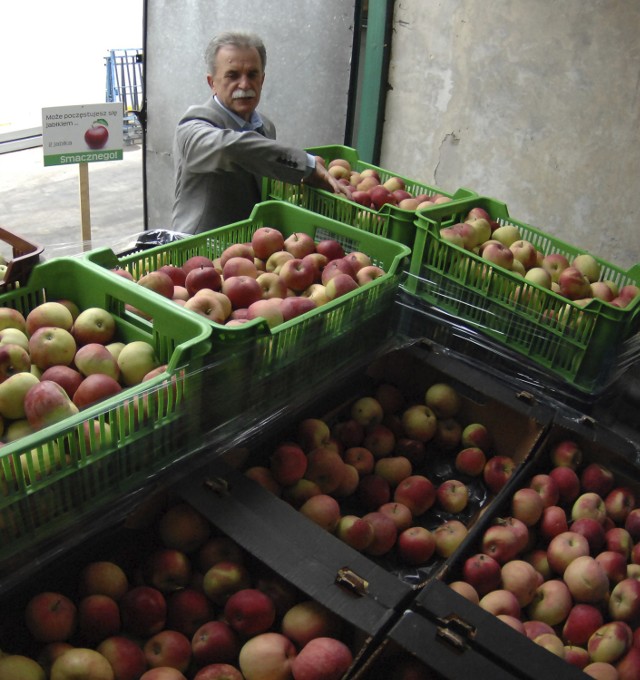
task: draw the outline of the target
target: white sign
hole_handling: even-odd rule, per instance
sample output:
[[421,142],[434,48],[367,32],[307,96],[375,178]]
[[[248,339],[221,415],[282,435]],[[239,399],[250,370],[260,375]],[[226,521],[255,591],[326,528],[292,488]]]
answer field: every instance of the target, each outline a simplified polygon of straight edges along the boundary
[[46,108],[42,108],[43,149],[45,166],[104,161],[123,160],[123,103],[109,104],[102,104]]

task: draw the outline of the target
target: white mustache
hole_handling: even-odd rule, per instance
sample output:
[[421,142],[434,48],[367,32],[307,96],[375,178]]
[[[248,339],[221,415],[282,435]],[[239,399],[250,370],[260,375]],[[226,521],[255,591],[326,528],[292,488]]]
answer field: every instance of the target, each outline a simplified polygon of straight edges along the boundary
[[232,95],[232,99],[251,98],[256,96],[255,90],[251,89],[247,90],[243,90],[239,89],[239,90],[234,91]]

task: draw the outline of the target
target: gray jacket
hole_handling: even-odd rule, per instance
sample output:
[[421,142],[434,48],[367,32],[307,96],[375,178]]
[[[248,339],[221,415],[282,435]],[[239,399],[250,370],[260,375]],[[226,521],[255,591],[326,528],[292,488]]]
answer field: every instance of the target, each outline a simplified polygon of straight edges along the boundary
[[176,131],[174,145],[174,159],[176,178],[172,223],[172,230],[193,234],[230,224],[247,218],[255,204],[261,200],[262,177],[266,176],[291,183],[299,183],[304,177],[307,166],[307,155],[304,150],[280,144],[275,141],[276,132],[273,123],[261,114],[264,125],[264,136],[258,132],[238,131],[238,124],[211,96],[205,104],[190,107],[179,122]]

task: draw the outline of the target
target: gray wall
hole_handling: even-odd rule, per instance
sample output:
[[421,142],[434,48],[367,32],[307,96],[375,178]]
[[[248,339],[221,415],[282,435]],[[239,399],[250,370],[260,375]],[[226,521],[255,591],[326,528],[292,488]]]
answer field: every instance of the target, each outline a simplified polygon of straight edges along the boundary
[[640,261],[640,94],[640,2],[633,0],[495,0],[486,3],[473,0],[404,0],[395,3],[391,66],[380,165],[425,183],[451,191],[462,185],[506,202],[513,218],[524,221],[570,243],[581,246],[626,269]]
[[340,143],[344,140],[353,38],[355,0],[279,0],[272,2],[253,0],[148,0],[146,7],[146,69],[147,133],[145,154],[147,189],[147,228],[152,229],[169,227],[173,190],[172,138],[177,121],[189,105],[202,102],[210,95],[203,56],[207,43],[213,35],[224,30],[237,29],[257,31],[263,38],[267,48],[266,78],[260,108],[276,122],[279,139],[303,147]]

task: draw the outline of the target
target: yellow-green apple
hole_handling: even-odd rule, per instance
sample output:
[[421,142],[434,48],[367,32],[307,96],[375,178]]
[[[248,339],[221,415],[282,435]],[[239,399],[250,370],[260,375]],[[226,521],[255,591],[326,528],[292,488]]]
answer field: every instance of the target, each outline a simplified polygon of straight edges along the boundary
[[174,283],[171,277],[166,273],[159,270],[144,273],[137,281],[138,285],[155,292],[163,297],[170,299],[173,297]]
[[291,670],[292,660],[296,657],[297,651],[293,642],[284,635],[274,632],[267,632],[255,636],[247,640],[241,648],[238,657],[239,666],[245,680],[290,680],[292,676]]
[[351,406],[350,415],[356,422],[367,428],[377,424],[381,423],[384,417],[384,412],[381,403],[375,397],[369,396],[363,396],[355,400]]
[[373,472],[376,460],[373,455],[367,448],[360,446],[354,446],[345,450],[344,455],[344,462],[355,467],[361,477],[362,477]]
[[321,493],[310,498],[298,509],[303,515],[316,524],[327,531],[334,533],[341,515],[341,511],[338,501],[332,496],[326,493]]
[[77,625],[77,608],[74,602],[68,597],[60,592],[48,591],[42,591],[32,596],[27,603],[24,613],[25,623],[30,634],[36,642],[45,643],[66,641],[75,633]]
[[459,581],[454,581],[448,584],[451,589],[452,590],[471,602],[477,605],[479,604],[480,597],[475,589],[472,585],[464,581],[458,580]]
[[[206,289],[214,291],[220,291],[222,284],[222,277],[214,267],[196,267],[186,275],[184,287],[189,297],[192,297],[198,291],[202,289]],[[242,266],[250,272],[255,271],[255,265],[246,259],[238,258],[238,262],[247,263]],[[226,266],[231,268],[230,263],[237,261],[232,258]],[[234,274],[228,273],[228,277]],[[173,297],[175,297],[175,285],[174,292]],[[238,266],[237,270],[241,269]]]
[[72,399],[78,387],[83,380],[82,374],[77,370],[69,366],[58,365],[54,365],[45,370],[40,376],[40,380],[45,381],[49,380],[57,383],[64,389],[68,396]]
[[315,242],[313,238],[310,234],[303,232],[293,232],[284,239],[283,245],[283,249],[291,254],[295,258],[301,259],[306,255],[315,252]]
[[200,548],[209,539],[211,532],[211,527],[207,519],[190,504],[181,502],[171,506],[161,515],[158,525],[158,532],[162,542],[167,547],[172,547],[189,554]]
[[44,327],[55,327],[62,328],[67,331],[70,331],[73,325],[73,316],[67,307],[59,302],[55,301],[48,301],[41,303],[35,307],[27,314],[25,322],[26,322],[25,331],[28,336],[32,336],[37,329]]
[[299,680],[308,680],[316,678],[338,679],[344,677],[347,672],[353,664],[353,656],[351,651],[345,643],[332,637],[317,637],[308,642],[292,660],[291,669],[293,677]]
[[611,302],[615,296],[610,286],[606,283],[602,281],[591,282],[590,289],[590,296],[607,302]]
[[178,286],[183,287],[185,286],[186,274],[185,270],[181,267],[173,264],[166,264],[159,267],[158,270],[163,273],[167,274],[172,280],[174,284],[174,287]]
[[254,465],[245,470],[244,475],[250,479],[251,479],[276,496],[280,496],[283,488],[278,484],[273,475],[268,467],[261,465]]
[[[380,184],[379,180],[373,176],[367,175],[363,176],[360,172],[357,183],[355,185],[357,191],[366,192],[369,197],[369,203],[370,201],[370,195],[369,193],[372,188]],[[369,207],[374,207],[371,203]]]
[[579,477],[576,471],[569,467],[561,466],[553,468],[549,471],[549,476],[555,481],[558,488],[559,496],[559,504],[565,506],[570,506],[576,499],[580,495],[581,489]]
[[387,480],[391,488],[395,488],[399,483],[411,475],[413,470],[410,462],[405,456],[386,456],[377,460],[374,467],[374,473],[379,476]]
[[149,342],[141,340],[133,340],[126,343],[120,352],[117,361],[121,376],[122,382],[127,386],[137,385],[141,382],[145,375],[158,366],[160,362],[156,354],[155,348]]
[[251,576],[246,566],[240,562],[231,560],[223,560],[211,565],[204,574],[202,582],[202,588],[207,597],[214,603],[218,605],[224,605],[231,594],[250,586],[251,582]]
[[513,254],[514,258],[522,263],[526,271],[536,266],[537,262],[537,251],[534,245],[529,241],[525,239],[520,239],[510,244],[509,248]]
[[494,558],[498,563],[503,564],[515,558],[521,553],[521,542],[513,527],[503,522],[499,522],[486,528],[483,532],[481,542],[481,548],[482,552]]
[[481,217],[467,220],[471,226],[475,233],[475,242],[479,245],[489,240],[492,236],[492,231],[491,226],[488,220]]
[[83,596],[94,594],[101,594],[106,595],[117,601],[127,592],[129,585],[127,575],[120,565],[114,562],[107,560],[97,560],[87,563],[82,569],[78,577],[78,592]]
[[307,467],[307,459],[302,447],[292,441],[285,441],[276,446],[269,458],[269,465],[272,473],[277,482],[283,486],[288,486],[294,483],[303,477]]
[[619,659],[623,657],[631,647],[633,636],[633,631],[625,621],[613,621],[606,622],[592,634],[588,641],[587,646],[592,662],[614,663]]
[[524,277],[525,281],[532,283],[549,290],[552,282],[549,273],[541,267],[534,266],[525,271]]
[[538,620],[553,626],[557,626],[563,623],[566,619],[574,603],[567,585],[561,580],[552,578],[539,585],[530,604],[526,607],[526,611],[528,618]]
[[557,282],[559,286],[560,294],[571,300],[576,300],[588,297],[590,294],[590,283],[586,276],[578,269],[574,266],[569,266],[560,273]]
[[161,547],[153,550],[146,558],[144,568],[145,582],[166,594],[184,588],[189,584],[191,577],[191,563],[189,557],[183,552],[174,548]]
[[262,298],[262,289],[255,277],[244,275],[240,275],[223,279],[222,288],[222,293],[227,296],[232,305],[233,309],[248,308],[250,304]]
[[103,640],[120,632],[120,614],[117,602],[107,595],[97,594],[91,594],[80,599],[77,606],[78,632],[85,643],[94,646]]
[[572,560],[567,566],[564,572],[563,577],[575,602],[581,602],[595,604],[603,602],[609,593],[609,582],[607,574],[601,563],[589,555],[583,555]]
[[355,277],[359,286],[363,286],[385,275],[386,273],[384,269],[376,265],[369,265],[363,267],[356,272]]
[[460,410],[461,404],[460,396],[455,388],[451,385],[447,383],[435,383],[428,387],[425,393],[425,403],[435,414],[439,419],[455,417]]
[[374,528],[370,523],[357,515],[348,514],[342,516],[338,521],[335,531],[335,535],[345,543],[356,550],[361,551],[365,550],[372,542],[374,535]]
[[262,289],[264,299],[277,298],[285,298],[287,295],[287,287],[284,281],[280,276],[274,272],[266,272],[266,271],[259,274],[256,279]]
[[337,498],[341,499],[351,497],[357,490],[360,480],[360,476],[357,469],[351,465],[345,464],[343,470],[343,475],[340,484],[334,491],[332,495]]
[[185,675],[177,669],[170,667],[160,667],[149,669],[140,676],[139,680],[187,680]]
[[191,645],[193,660],[200,666],[217,663],[231,663],[235,662],[241,647],[239,636],[226,621],[212,619],[202,624],[194,633],[191,640]]
[[399,531],[396,544],[396,548],[399,559],[404,563],[411,565],[415,565],[424,564],[430,560],[434,553],[436,548],[436,539],[433,532],[422,526],[412,526]]
[[614,488],[615,478],[613,472],[607,467],[599,463],[593,462],[587,465],[580,473],[581,486],[584,492],[592,492],[597,494],[604,498]]
[[265,260],[273,253],[284,249],[285,243],[285,239],[282,233],[277,229],[270,227],[259,227],[253,234],[251,238],[251,244],[255,257]]
[[139,644],[126,636],[116,635],[105,639],[100,642],[96,648],[96,651],[106,658],[112,666],[116,680],[137,680],[147,669],[147,662],[143,651]]
[[152,668],[167,667],[175,668],[184,674],[186,672],[191,660],[191,642],[184,634],[174,630],[165,629],[159,632],[150,637],[145,641],[143,649],[148,666]]
[[8,423],[5,423],[5,427],[3,435],[3,441],[8,443],[19,439],[33,433],[35,429],[31,427],[26,418],[23,418],[18,420],[14,420]]
[[556,574],[563,575],[565,570],[570,562],[581,556],[588,556],[590,551],[588,541],[582,534],[568,530],[560,533],[552,537],[547,546],[547,552],[549,564]]
[[469,500],[469,488],[462,482],[455,479],[447,479],[440,484],[436,490],[436,499],[440,507],[447,512],[456,514],[461,512],[467,507]]
[[514,257],[513,251],[508,247],[497,241],[492,240],[484,243],[485,244],[481,251],[481,257],[485,260],[509,270],[512,268]]
[[99,373],[107,375],[118,381],[120,373],[117,361],[111,353],[105,346],[99,343],[88,343],[78,348],[74,358],[74,364],[83,376]]
[[283,323],[285,319],[281,308],[283,300],[279,298],[271,298],[269,299],[260,299],[253,302],[247,307],[247,319],[250,320],[260,318],[264,319],[269,327],[272,328]]
[[554,633],[550,634],[546,633],[534,638],[534,643],[545,649],[549,652],[563,659],[564,659],[565,649],[564,643],[559,636]]
[[409,508],[414,517],[422,515],[433,506],[436,500],[436,488],[432,481],[425,476],[418,474],[414,474],[402,480],[395,489],[393,495],[394,502],[401,503]]
[[485,594],[480,598],[479,605],[482,609],[496,616],[502,614],[519,618],[521,614],[521,609],[516,595],[512,592],[503,588],[499,588]]
[[606,510],[604,502],[601,496],[594,492],[585,492],[578,497],[574,502],[571,509],[571,519],[576,520],[585,517],[590,517],[595,519],[601,523],[603,523],[606,517]]
[[485,454],[488,453],[492,445],[492,437],[487,427],[481,423],[470,423],[463,428],[461,435],[461,446],[466,447],[476,447],[481,449]]
[[487,487],[492,493],[497,494],[506,484],[513,475],[516,469],[516,463],[510,456],[504,455],[494,455],[487,460],[482,473],[484,481]]
[[537,527],[537,533],[542,540],[548,543],[556,536],[569,530],[569,522],[566,511],[561,506],[555,505],[550,506],[545,507]]
[[489,555],[484,553],[477,553],[465,559],[462,566],[462,579],[473,587],[480,597],[491,591],[499,588],[501,584],[501,564],[495,559]]
[[583,673],[589,677],[594,678],[597,680],[619,680],[620,676],[616,667],[612,664],[605,662],[601,662],[590,662],[582,668]]
[[543,501],[540,495],[533,489],[529,487],[522,487],[514,492],[511,501],[511,514],[529,527],[534,526],[540,519],[544,509]]
[[379,506],[378,511],[392,518],[399,532],[401,532],[410,527],[413,523],[413,515],[408,507],[401,503],[390,501]]
[[462,449],[457,453],[454,462],[454,466],[457,471],[465,475],[472,477],[477,477],[482,474],[486,463],[486,456],[482,449],[474,446],[470,446]]
[[409,438],[424,442],[428,442],[435,436],[437,428],[437,418],[435,413],[429,406],[420,404],[415,404],[406,408],[402,414],[402,425],[406,435]]
[[4,328],[0,333],[0,347],[4,345],[18,345],[28,352],[29,342],[27,335],[21,330],[14,328]]
[[6,654],[0,657],[0,677],[10,680],[14,678],[21,680],[46,680],[45,669],[37,662],[33,659],[27,656],[18,654]]
[[[255,257],[253,247],[248,243],[235,243],[227,247],[221,252],[219,265],[223,269],[228,260],[234,257],[242,257],[253,262]],[[188,260],[183,264],[183,268],[187,273],[192,268],[196,266],[214,266],[214,261],[207,258],[204,261],[200,260],[194,260],[199,256],[194,256]]]
[[378,511],[373,511],[366,513],[363,517],[364,520],[371,524],[374,533],[372,541],[364,550],[366,554],[374,556],[381,556],[389,553],[396,543],[398,532],[395,522],[386,514]]
[[185,308],[215,323],[223,324],[229,316],[223,304],[220,300],[208,294],[208,289],[202,289],[185,301]]
[[24,397],[24,408],[25,416],[31,426],[35,429],[40,429],[78,413],[78,408],[60,385],[52,381],[39,381],[27,391]]
[[106,349],[111,352],[111,353],[117,361],[120,352],[125,345],[125,343],[121,341],[113,341],[105,345]]
[[76,342],[70,332],[62,328],[54,327],[40,327],[30,336],[29,343],[29,352],[32,364],[35,364],[39,369],[44,370],[49,367],[57,364],[68,365],[73,361],[76,351]]
[[583,451],[575,440],[568,439],[560,441],[552,446],[549,456],[553,466],[564,466],[569,467],[575,470],[581,465],[583,457]]
[[106,345],[113,341],[116,331],[116,321],[114,315],[102,308],[98,307],[88,307],[80,312],[76,318],[71,329],[71,332],[78,346],[90,343],[98,343]]
[[451,225],[440,229],[439,233],[441,240],[445,241],[450,244],[461,248],[465,248],[465,240],[463,234],[459,225]]
[[328,281],[325,285],[325,294],[329,300],[334,300],[358,289],[359,285],[357,281],[353,277],[348,274],[340,273],[328,280]]
[[582,603],[577,603],[572,607],[562,627],[562,637],[566,644],[568,644],[586,647],[589,639],[594,632],[603,625],[604,621],[601,609],[592,604]]
[[307,468],[305,472],[305,478],[316,483],[324,494],[330,494],[337,489],[341,482],[344,471],[344,462],[337,450],[329,446],[321,446],[310,451],[307,455]]
[[548,474],[544,473],[534,474],[530,480],[529,485],[534,490],[539,493],[544,502],[544,506],[547,507],[558,504],[560,496],[557,482]]
[[0,331],[4,331],[6,329],[13,328],[19,330],[27,335],[25,316],[19,310],[6,306],[2,306],[0,309]]
[[331,437],[331,433],[329,425],[323,420],[319,418],[308,417],[300,421],[296,429],[296,440],[307,454],[317,448],[326,446],[330,443]]
[[435,551],[440,557],[447,558],[451,556],[464,540],[467,536],[468,530],[465,524],[461,521],[454,519],[450,519],[437,526],[432,532],[434,536],[436,544]]
[[571,265],[580,271],[589,281],[591,283],[598,281],[600,277],[600,272],[601,268],[597,260],[591,255],[587,253],[583,253],[576,256],[571,263]]
[[284,264],[288,261],[296,259],[290,252],[284,250],[273,253],[267,260],[265,264],[265,271],[279,274]]
[[164,628],[166,621],[167,608],[165,595],[156,588],[140,584],[129,589],[119,601],[122,625],[123,631],[132,635],[142,637],[150,637]]
[[233,593],[227,600],[224,606],[224,617],[231,627],[242,636],[254,636],[269,630],[274,622],[276,613],[274,604],[270,597],[262,591],[256,588],[246,588]]
[[514,225],[506,224],[498,227],[492,231],[491,238],[498,241],[507,247],[511,246],[515,242],[521,240],[520,230]]
[[107,659],[94,649],[79,647],[74,647],[64,653],[55,660],[51,668],[50,680],[69,680],[75,678],[91,678],[91,680],[115,680],[115,675],[111,665]]
[[616,524],[624,524],[628,515],[636,506],[636,499],[634,491],[629,486],[620,486],[611,490],[604,499],[607,516],[613,520]]
[[550,275],[553,282],[558,282],[558,279],[562,271],[570,266],[569,260],[562,253],[549,253],[543,257],[541,265]]
[[635,627],[640,619],[640,581],[634,578],[626,578],[615,584],[611,591],[608,603],[608,612],[611,619],[615,620],[624,621]]
[[30,371],[31,365],[31,361],[29,353],[22,345],[5,343],[7,344],[0,344],[0,383],[15,373]]
[[80,384],[75,390],[72,401],[78,409],[82,409],[92,404],[115,395],[122,391],[122,386],[117,380],[108,375],[100,373],[95,373],[84,378]]
[[312,600],[303,600],[290,608],[284,615],[281,622],[281,632],[296,644],[300,649],[314,638],[323,637],[329,637],[340,638],[342,627],[342,621],[338,615],[319,602]]
[[318,307],[330,301],[326,293],[326,287],[319,283],[312,283],[306,290],[301,293],[302,296],[310,299],[314,301]]

